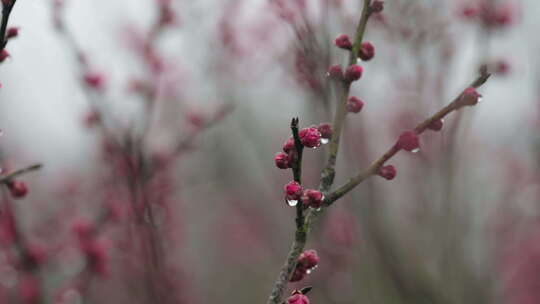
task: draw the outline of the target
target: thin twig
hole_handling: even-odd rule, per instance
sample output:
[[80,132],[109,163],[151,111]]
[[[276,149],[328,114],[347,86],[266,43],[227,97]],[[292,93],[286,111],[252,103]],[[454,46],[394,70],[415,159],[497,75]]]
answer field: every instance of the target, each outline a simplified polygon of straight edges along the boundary
[[[377,173],[381,166],[401,150],[394,145],[390,148],[380,157],[372,163],[369,167],[352,178],[345,184],[330,194],[326,196],[325,205],[329,205],[331,204],[349,192],[362,182],[367,178]],[[461,106],[457,103],[462,95],[460,93],[452,102],[430,117],[416,126],[414,130],[417,134],[421,134],[435,121],[442,119],[450,113],[461,108]],[[478,88],[486,82],[491,75],[483,71],[470,85],[470,87]]]
[[[310,225],[307,217],[314,211],[308,211],[308,215],[304,217],[300,202],[297,206],[297,226],[293,243],[278,277],[274,284],[272,291],[268,299],[267,304],[279,304],[281,302],[285,288],[293,272],[299,256],[304,249]],[[346,106],[351,84],[350,82],[342,82],[343,88],[342,99],[337,107],[333,123],[333,134],[329,146],[330,154],[327,164],[322,172],[320,189],[324,192],[328,191],[333,183],[335,174],[335,167],[339,145],[340,137],[346,115]],[[362,42],[367,23],[370,16],[370,0],[364,0],[361,16],[355,35],[355,41],[349,57],[349,66],[356,63],[358,51]],[[301,216],[303,225],[298,225],[298,215]]]
[[19,169],[8,174],[0,177],[0,183],[7,183],[11,181],[16,177],[23,174],[33,171],[37,170],[43,167],[43,165],[41,164],[35,164],[21,169]]

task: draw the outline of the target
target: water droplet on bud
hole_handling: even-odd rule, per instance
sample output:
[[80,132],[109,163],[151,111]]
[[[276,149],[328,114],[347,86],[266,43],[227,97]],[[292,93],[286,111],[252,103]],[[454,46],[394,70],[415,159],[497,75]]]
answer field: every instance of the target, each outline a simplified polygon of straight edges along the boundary
[[298,200],[287,200],[287,204],[292,207],[296,206],[298,204]]
[[322,145],[329,143],[329,139],[325,138],[321,138],[321,144],[324,144]]
[[420,148],[417,148],[410,151],[413,153],[418,153],[420,150]]

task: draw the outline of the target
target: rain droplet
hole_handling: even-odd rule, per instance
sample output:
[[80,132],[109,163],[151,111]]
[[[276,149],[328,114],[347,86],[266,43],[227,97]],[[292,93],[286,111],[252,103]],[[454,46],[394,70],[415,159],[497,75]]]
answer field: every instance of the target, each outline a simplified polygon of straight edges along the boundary
[[483,100],[483,97],[478,97],[477,100],[478,104],[479,103]]
[[313,271],[310,269],[309,269],[305,271],[307,272],[305,273],[309,274]]
[[329,139],[325,138],[321,138],[321,144],[323,144],[323,145],[328,143],[329,141]]
[[420,148],[417,148],[410,151],[413,153],[418,153],[420,150]]
[[298,204],[298,200],[287,200],[287,204],[292,207],[296,206]]
[[314,210],[318,212],[321,211],[322,208],[320,207],[318,208],[317,208]]

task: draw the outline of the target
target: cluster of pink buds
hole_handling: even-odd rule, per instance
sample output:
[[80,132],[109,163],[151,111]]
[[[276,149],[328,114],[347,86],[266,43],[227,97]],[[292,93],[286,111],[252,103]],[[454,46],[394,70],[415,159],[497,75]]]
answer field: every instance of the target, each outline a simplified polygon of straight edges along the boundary
[[6,34],[6,38],[9,39],[15,38],[18,37],[19,33],[19,28],[15,27],[11,27],[7,29]]
[[[364,61],[368,61],[372,59],[375,55],[375,48],[372,43],[368,42],[363,42],[360,46],[357,55],[360,59]],[[344,34],[340,34],[334,41],[334,43],[338,48],[351,51],[353,48],[353,44],[350,39],[348,35]]]
[[[326,144],[330,139],[332,135],[332,129],[329,123],[322,123],[318,126],[312,126],[302,129],[298,133],[302,146],[310,148],[317,148],[322,144]],[[294,138],[292,137],[287,139],[282,148],[283,152],[275,153],[274,160],[276,167],[283,169],[292,168],[292,164],[297,158],[297,153]]]
[[284,186],[284,190],[285,198],[289,206],[296,206],[300,200],[306,208],[309,207],[317,209],[321,207],[324,201],[324,195],[320,191],[312,189],[304,189],[299,183],[295,181],[291,181]]
[[320,146],[321,144],[321,134],[317,127],[313,126],[311,127],[305,128],[300,130],[299,133],[299,137],[301,142],[303,146],[310,148],[316,148]]
[[296,267],[290,280],[292,282],[296,282],[302,280],[305,276],[309,274],[317,267],[320,260],[315,250],[306,250],[299,256]]
[[512,24],[515,20],[515,8],[509,3],[497,3],[493,1],[481,0],[474,3],[470,3],[460,8],[460,15],[464,18],[470,20],[479,20],[483,26],[490,28],[503,28]]
[[303,191],[303,193],[301,197],[301,201],[304,206],[313,208],[317,209],[321,207],[323,203],[324,199],[324,195],[320,191],[312,189],[308,189]]
[[12,180],[6,183],[6,184],[12,196],[17,199],[22,198],[26,196],[28,192],[28,187],[27,189],[26,183],[23,182],[18,180]]

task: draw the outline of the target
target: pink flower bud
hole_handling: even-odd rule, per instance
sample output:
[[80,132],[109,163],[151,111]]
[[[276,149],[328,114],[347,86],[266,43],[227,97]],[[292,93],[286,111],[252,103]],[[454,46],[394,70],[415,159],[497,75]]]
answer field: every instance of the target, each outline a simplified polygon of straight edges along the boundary
[[311,249],[312,250],[307,250],[305,251],[299,256],[298,261],[297,267],[301,267],[307,270],[313,268],[317,266],[320,260],[315,250]]
[[8,51],[4,49],[0,52],[0,63],[5,61],[9,56],[10,58],[10,55]]
[[276,167],[280,168],[281,169],[288,169],[289,167],[289,158],[287,154],[283,152],[279,152],[275,155],[274,159]]
[[348,112],[355,113],[359,113],[363,107],[364,106],[364,102],[358,98],[354,96],[350,96],[348,99],[346,106]]
[[288,153],[295,150],[295,144],[294,139],[295,138],[291,137],[287,139],[282,148],[285,153]]
[[89,264],[91,270],[99,275],[103,276],[107,276],[109,272],[108,270],[107,255],[107,245],[104,241],[100,241],[93,239],[81,243],[81,251],[85,254]]
[[8,27],[6,34],[6,38],[9,39],[17,37],[19,34],[19,28],[15,27],[10,27],[9,29]]
[[360,79],[363,73],[363,69],[362,67],[355,64],[349,66],[346,71],[345,74],[345,79],[350,82],[352,82]]
[[299,132],[299,136],[302,144],[306,147],[311,148],[315,148],[320,146],[321,144],[321,134],[316,127],[309,127],[309,128],[305,128],[300,130]]
[[358,57],[364,61],[368,61],[372,59],[374,57],[375,53],[375,49],[373,45],[369,42],[363,42],[361,45],[361,46],[358,53]]
[[493,18],[495,19],[493,20],[495,24],[501,27],[509,25],[514,21],[514,18],[512,10],[507,6],[503,6],[501,5],[500,7],[496,8]]
[[320,191],[311,189],[308,189],[303,192],[303,194],[301,198],[302,203],[307,207],[316,208],[320,208],[322,204],[324,199],[324,195]]
[[398,148],[413,152],[418,149],[419,149],[419,139],[417,135],[414,131],[405,131],[400,135],[396,144]]
[[456,105],[458,108],[464,106],[473,106],[477,104],[481,99],[482,95],[479,94],[474,87],[470,87],[466,89],[465,89],[461,96],[459,98],[456,102]]
[[467,5],[462,8],[461,9],[460,14],[463,18],[468,19],[472,19],[478,16],[479,12],[479,9],[475,6],[471,5]]
[[310,304],[309,298],[305,295],[301,293],[295,293],[287,299],[287,304]]
[[327,76],[330,77],[331,79],[338,80],[342,80],[344,76],[342,68],[340,65],[333,65],[328,69]]
[[376,0],[372,2],[371,7],[370,5],[371,12],[375,13],[379,13],[383,11],[384,7],[384,1],[378,0]]
[[16,180],[14,180],[7,183],[7,186],[10,191],[11,195],[16,199],[25,197],[28,191],[26,184],[26,183]]
[[318,130],[321,134],[321,138],[323,139],[327,139],[327,140],[331,138],[333,133],[331,124],[327,123],[321,123],[317,128]]
[[388,180],[393,180],[395,177],[397,173],[397,172],[396,168],[392,165],[386,165],[388,166],[384,166],[379,169],[378,175]]
[[510,71],[510,63],[507,61],[503,59],[499,60],[494,63],[494,71],[499,75],[503,76],[507,75]]
[[441,119],[437,120],[435,120],[429,124],[427,128],[434,131],[440,131],[443,127],[443,120]]
[[301,197],[303,193],[303,189],[301,185],[297,182],[296,181],[292,181],[287,184],[286,184],[284,188],[285,196],[287,200],[299,200]]
[[105,83],[105,79],[103,75],[99,73],[89,72],[84,75],[84,81],[88,87],[89,87],[96,90],[102,90],[104,87]]
[[342,49],[351,50],[352,48],[352,44],[348,35],[344,34],[341,34],[336,38],[334,42],[337,47]]

